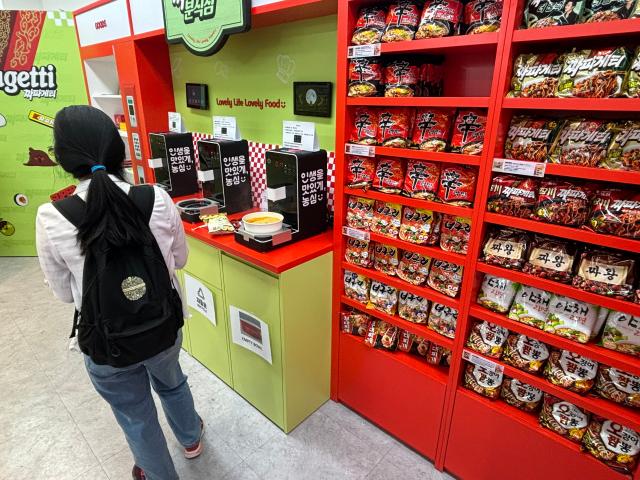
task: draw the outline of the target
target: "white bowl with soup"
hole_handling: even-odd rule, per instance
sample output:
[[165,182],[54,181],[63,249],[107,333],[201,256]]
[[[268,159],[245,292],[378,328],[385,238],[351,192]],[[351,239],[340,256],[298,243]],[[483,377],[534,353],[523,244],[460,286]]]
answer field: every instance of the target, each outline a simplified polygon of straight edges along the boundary
[[273,212],[254,212],[243,216],[242,220],[245,231],[254,234],[261,234],[265,235],[275,233],[281,230],[282,228],[284,218],[281,214]]

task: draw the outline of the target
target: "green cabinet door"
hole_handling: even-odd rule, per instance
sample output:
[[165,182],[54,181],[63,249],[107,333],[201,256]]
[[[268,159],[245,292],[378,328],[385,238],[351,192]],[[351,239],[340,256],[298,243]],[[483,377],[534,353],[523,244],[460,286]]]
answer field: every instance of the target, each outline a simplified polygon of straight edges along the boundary
[[[214,326],[209,319],[193,307],[189,306],[190,317],[187,321],[190,352],[192,356],[227,384],[233,387],[229,355],[229,344],[228,323],[223,292],[206,282],[198,279],[206,287],[211,290],[214,303],[217,324]],[[189,272],[183,273],[190,276]]]
[[204,280],[214,287],[222,289],[221,251],[205,243],[187,236],[187,242],[189,249],[189,254],[187,263],[183,270],[198,278]]
[[279,293],[279,282],[278,278],[223,254],[222,259],[227,315],[231,306],[247,312],[269,325],[270,344],[272,357],[272,365],[253,352],[233,343],[229,331],[232,372],[235,390],[254,406],[281,428],[284,429],[284,407],[281,350],[281,327]]
[[[189,319],[185,317],[184,321],[184,325],[182,329],[183,337],[182,344],[182,348],[191,354],[190,338],[189,331]],[[182,271],[178,271],[176,272],[181,288],[181,294],[184,295],[184,277]]]

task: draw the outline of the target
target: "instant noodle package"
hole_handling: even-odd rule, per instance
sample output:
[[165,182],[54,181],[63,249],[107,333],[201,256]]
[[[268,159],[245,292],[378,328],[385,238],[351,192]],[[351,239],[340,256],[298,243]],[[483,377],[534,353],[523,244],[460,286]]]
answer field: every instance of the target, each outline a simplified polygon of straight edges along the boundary
[[374,269],[387,275],[394,276],[399,262],[399,253],[397,248],[389,245],[377,244],[374,248]]
[[367,230],[370,230],[374,215],[374,206],[375,202],[374,200],[360,197],[350,196],[347,203],[347,213],[346,217],[347,225],[352,228]]
[[493,177],[487,202],[487,210],[491,212],[512,216],[524,218],[529,218],[533,216],[535,207],[537,202],[537,193],[539,181],[528,177],[522,177],[506,174],[508,175],[497,175]]
[[470,239],[471,227],[471,219],[449,215],[444,215],[442,220],[440,240],[440,248],[445,251],[463,254],[467,254],[468,250],[468,243]]
[[423,151],[443,152],[446,149],[452,125],[454,113],[452,110],[447,110],[431,108],[418,108],[416,113],[412,138],[412,145]]
[[582,445],[584,450],[613,469],[626,474],[631,474],[636,466],[640,452],[640,435],[632,429],[595,415],[591,420],[585,433],[582,439]]
[[430,303],[427,299],[409,292],[400,290],[398,298],[398,314],[401,318],[414,323],[423,324],[427,323]]
[[508,330],[502,327],[485,321],[476,323],[473,327],[467,341],[467,347],[489,357],[500,358],[509,334]]
[[386,26],[386,11],[384,7],[380,6],[369,6],[361,9],[359,13],[354,32],[352,36],[352,44],[357,45],[372,44],[380,42]]
[[570,440],[576,443],[580,443],[584,435],[589,424],[589,413],[573,404],[546,393],[544,393],[543,404],[539,419],[541,425]]
[[434,211],[406,206],[402,209],[402,215],[401,224],[399,230],[399,238],[410,243],[432,245],[438,242],[440,233],[441,219],[441,215]]
[[401,192],[403,186],[404,176],[404,166],[402,160],[395,158],[383,158],[385,157],[379,159],[376,165],[373,183],[373,188],[374,188],[385,193],[397,194]]
[[409,0],[400,0],[389,5],[387,12],[385,31],[381,39],[384,42],[392,42],[412,40],[414,38],[419,21],[420,13],[417,2]]
[[407,161],[407,167],[403,187],[403,193],[409,197],[428,200],[433,200],[436,196],[438,190],[441,167],[439,164],[421,160],[413,160],[411,159]]
[[603,320],[599,314],[599,306],[558,295],[554,295],[550,300],[545,330],[550,333],[567,338],[580,343],[586,343],[592,338],[596,336],[600,329]]
[[356,311],[349,312],[341,312],[341,330],[345,333],[358,336],[365,337],[367,334],[369,322],[371,321],[370,316]]
[[606,319],[600,343],[606,348],[635,356],[640,356],[640,317],[634,317],[633,315],[622,312],[610,311],[606,311]]
[[349,156],[347,165],[346,182],[348,187],[353,188],[361,188],[365,189],[371,186],[373,182],[376,168],[376,162],[374,158],[369,157]]
[[521,370],[536,374],[541,371],[549,357],[549,351],[547,346],[543,343],[533,338],[520,334],[510,333],[505,344],[502,359],[504,363],[511,365]]
[[508,316],[511,319],[527,325],[541,329],[545,328],[552,294],[540,289],[526,285],[522,285],[515,295]]
[[553,350],[550,354],[547,364],[544,370],[545,377],[553,384],[575,392],[581,394],[585,394],[591,390],[595,383],[598,367],[598,363],[585,357],[566,350]]
[[388,203],[381,201],[375,201],[375,205],[370,230],[375,233],[392,238],[397,238],[401,222],[401,217],[402,207],[400,204]]
[[427,281],[428,285],[435,290],[443,294],[454,298],[458,296],[463,274],[463,266],[437,259],[433,259],[432,263]]
[[346,243],[345,254],[345,259],[347,262],[364,268],[368,268],[372,266],[374,258],[374,247],[373,242],[352,238],[348,238]]
[[515,379],[504,377],[500,394],[500,398],[510,405],[526,412],[533,412],[537,411],[541,404],[543,392],[535,387]]
[[526,28],[542,28],[552,26],[570,25],[578,22],[583,13],[585,0],[547,0],[543,1],[537,0],[527,0],[526,3],[524,17],[524,24]]
[[594,390],[595,393],[608,400],[634,408],[640,408],[640,377],[636,376],[608,366],[601,365],[599,369]]
[[500,266],[504,268],[520,270],[526,261],[526,257],[529,245],[529,236],[525,232],[503,228],[491,230],[483,248],[483,261],[489,264]]
[[395,313],[398,301],[398,294],[397,289],[378,281],[373,280],[371,284],[369,295],[369,303],[367,307],[392,315]]
[[527,261],[523,268],[523,272],[543,278],[552,280],[563,283],[569,283],[571,282],[577,251],[576,245],[572,242],[539,235],[534,235],[530,248]]
[[631,300],[633,296],[633,286],[635,281],[636,261],[634,256],[610,251],[593,249],[582,253],[578,265],[578,270],[573,279],[573,286],[591,292],[624,300]]
[[378,58],[356,58],[350,60],[349,67],[349,73],[348,96],[353,97],[368,97],[380,95],[382,92],[385,80],[381,63]]
[[458,311],[451,307],[438,303],[434,303],[429,314],[428,323],[429,328],[446,337],[454,339],[456,330],[458,318]]
[[457,115],[454,124],[451,142],[451,152],[471,155],[480,155],[483,149],[487,118],[485,113],[477,110],[460,110]]
[[464,382],[464,386],[469,389],[479,394],[492,399],[497,399],[500,395],[501,386],[503,381],[503,376],[502,372],[479,365],[469,363],[465,365]]
[[498,31],[500,28],[503,5],[503,0],[488,1],[484,0],[469,0],[464,7],[464,34],[477,34]]
[[397,270],[397,276],[413,285],[423,285],[427,279],[431,262],[431,258],[427,257],[423,255],[405,250],[402,254]]
[[520,286],[518,283],[491,275],[485,274],[477,298],[477,303],[482,306],[499,313],[504,313],[508,312],[514,298]]
[[462,19],[463,6],[463,2],[459,0],[427,0],[423,9],[418,30],[415,37],[419,39],[449,36],[458,33],[460,23]]
[[420,95],[420,66],[414,59],[399,57],[387,63],[384,69],[385,97],[411,97]]
[[474,169],[464,166],[452,166],[441,169],[438,193],[438,198],[443,202],[455,205],[468,206],[472,204],[475,198],[477,177],[477,173]]
[[373,348],[377,348],[392,351],[396,350],[399,334],[399,329],[396,327],[386,322],[375,319],[369,322],[366,336],[364,342],[367,345]]
[[371,283],[368,277],[346,270],[344,272],[344,291],[346,296],[351,299],[364,304],[367,304],[369,300],[369,291]]

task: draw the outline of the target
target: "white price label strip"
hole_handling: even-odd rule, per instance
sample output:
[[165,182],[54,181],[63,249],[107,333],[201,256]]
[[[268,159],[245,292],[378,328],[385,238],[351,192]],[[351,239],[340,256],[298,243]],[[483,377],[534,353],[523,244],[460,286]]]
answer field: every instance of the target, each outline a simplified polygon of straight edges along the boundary
[[478,365],[491,370],[502,373],[504,369],[503,366],[489,360],[471,351],[464,349],[462,355],[463,359],[473,364]]
[[544,177],[546,165],[545,163],[506,159],[495,158],[493,161],[493,166],[492,171],[497,172],[522,175],[536,177]]
[[343,225],[343,235],[363,241],[370,241],[370,232],[363,231],[349,227]]
[[354,144],[349,143],[345,145],[345,153],[347,154],[360,156],[371,157],[375,157],[376,151],[375,146],[364,145]]
[[348,47],[348,58],[354,58],[371,57],[380,56],[381,52],[381,43],[372,44],[353,46]]

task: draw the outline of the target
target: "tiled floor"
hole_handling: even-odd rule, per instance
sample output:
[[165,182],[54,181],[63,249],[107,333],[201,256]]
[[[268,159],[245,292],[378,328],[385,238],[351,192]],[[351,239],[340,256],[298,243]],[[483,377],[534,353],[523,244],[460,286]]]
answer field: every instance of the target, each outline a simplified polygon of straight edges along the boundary
[[[43,479],[121,480],[130,478],[132,459],[122,434],[106,404],[97,396],[86,375],[80,355],[67,350],[72,308],[55,301],[44,285],[36,259],[0,258],[0,410],[0,480]],[[185,352],[181,363],[187,373],[198,409],[206,424],[204,455],[195,460],[184,460],[163,416],[161,421],[181,479],[270,480],[301,479],[367,479],[440,480],[452,478],[435,470],[431,464],[343,406],[329,402],[287,436]]]

